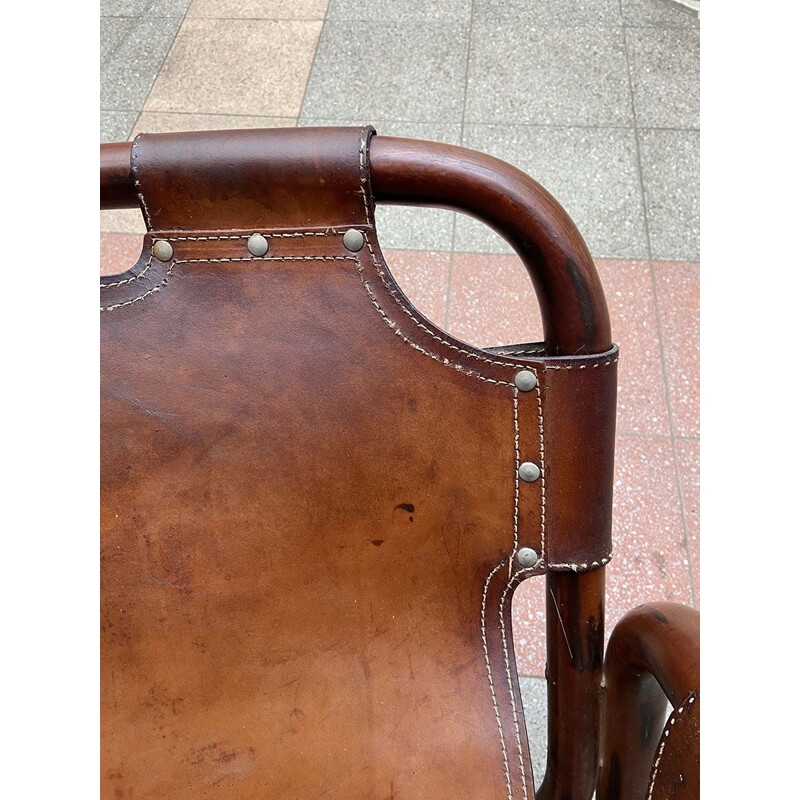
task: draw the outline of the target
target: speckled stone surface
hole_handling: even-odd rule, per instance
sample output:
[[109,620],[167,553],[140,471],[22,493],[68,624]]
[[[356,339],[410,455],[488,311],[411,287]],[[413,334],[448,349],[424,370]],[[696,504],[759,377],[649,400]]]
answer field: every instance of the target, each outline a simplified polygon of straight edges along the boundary
[[295,117],[273,117],[217,114],[201,114],[181,112],[150,112],[144,111],[138,118],[131,133],[131,138],[141,132],[156,133],[191,131],[221,130],[253,128],[295,127]]
[[284,0],[193,0],[187,14],[187,18],[254,19],[277,19],[324,20],[328,4],[328,0],[293,0],[289,3]]
[[327,18],[334,20],[347,20],[357,22],[363,20],[406,22],[423,22],[439,20],[453,20],[461,22],[469,19],[471,11],[471,0],[416,0],[341,0],[330,0]]
[[692,130],[665,130],[643,129],[639,134],[645,200],[652,257],[661,260],[697,261],[699,257],[699,132]]
[[539,784],[543,778],[546,765],[547,745],[547,688],[546,681],[540,678],[520,677],[520,686],[531,757],[531,763],[535,785]]
[[223,24],[214,19],[186,18],[144,107],[144,111],[181,111],[260,116],[296,116],[299,112],[311,63],[322,23],[318,21],[229,19]]
[[402,22],[371,22],[366,36],[365,28],[350,21],[327,20],[322,33],[302,108],[302,117],[337,119],[369,118],[373,121],[461,122],[464,98],[463,93],[469,28],[466,22],[439,21],[418,25],[409,25]]
[[392,249],[383,249],[384,258],[391,273],[404,293],[421,314],[438,326],[443,327],[446,314],[450,263],[450,254],[441,252],[407,251]]
[[627,42],[637,123],[640,127],[699,128],[699,30],[692,28],[673,28],[669,29],[645,28],[627,30]]
[[696,439],[683,439],[675,441],[680,485],[682,493],[684,516],[686,526],[690,573],[694,594],[695,606],[699,608],[700,592],[700,453],[700,441]]
[[516,20],[505,23],[478,19],[474,21],[466,106],[466,122],[500,120],[519,123],[569,125],[632,125],[633,114],[622,28],[529,28]]
[[474,0],[473,6],[475,19],[494,21],[511,21],[535,28],[547,26],[580,27],[616,27],[622,25],[622,18],[619,0],[547,0],[547,2],[531,2],[531,0]]
[[[558,200],[575,222],[594,257],[647,258],[647,251],[643,201],[636,154],[635,134],[632,129],[616,128],[605,129],[580,127],[476,125],[466,124],[464,130],[464,145],[493,155],[515,165],[538,181]],[[457,218],[454,250],[476,252],[511,252],[510,246],[482,223],[462,215]]]
[[135,265],[139,258],[142,248],[142,236],[134,234],[100,233],[100,275],[104,276],[121,274]]
[[675,435],[683,437],[699,437],[700,387],[700,264],[688,263],[653,263],[660,314],[664,354]]

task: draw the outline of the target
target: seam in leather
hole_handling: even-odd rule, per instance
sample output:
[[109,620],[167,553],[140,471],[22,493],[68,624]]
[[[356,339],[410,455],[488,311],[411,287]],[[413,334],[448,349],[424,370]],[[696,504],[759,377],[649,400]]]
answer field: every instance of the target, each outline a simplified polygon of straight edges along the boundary
[[108,306],[101,306],[99,311],[104,312],[112,311],[119,308],[131,305],[136,302],[142,301],[149,296],[161,290],[168,282],[168,278],[171,274],[175,264],[181,262],[172,262],[167,270],[165,275],[159,284],[151,288],[142,294],[138,296],[123,302]]
[[[154,293],[160,291],[168,282],[168,278],[176,265],[188,263],[231,261],[238,261],[257,262],[266,261],[270,262],[283,261],[314,261],[337,260],[358,262],[358,258],[351,256],[338,256],[334,257],[326,256],[285,256],[283,257],[261,257],[239,258],[205,259],[193,259],[173,260],[168,268],[165,276],[159,284],[140,295],[126,301],[109,306],[100,306],[100,312],[111,311],[121,307],[125,307],[142,300]],[[124,284],[133,279],[127,279]]]
[[185,259],[175,263],[209,263],[232,262],[261,262],[284,261],[356,261],[355,257],[347,256],[296,256],[274,257],[265,256],[261,257],[252,257],[208,258]]
[[518,472],[520,464],[520,452],[519,441],[520,437],[519,426],[519,404],[518,400],[519,390],[515,385],[512,390],[513,404],[514,444],[514,455],[515,459],[514,468],[514,517],[513,532],[514,540],[512,553],[509,562],[509,579],[513,570],[513,560],[519,547],[519,477]]
[[[341,235],[343,231],[337,230],[327,230],[325,231],[305,231],[289,233],[276,233],[270,232],[266,234],[266,238],[291,238],[309,236],[322,236]],[[246,234],[228,235],[191,236],[181,237],[169,237],[169,241],[199,241],[249,239],[251,233]]]
[[615,358],[602,362],[597,362],[593,364],[578,364],[544,365],[541,369],[548,370],[586,369],[591,368],[595,369],[602,366],[609,366],[618,362],[619,360],[619,354]]
[[522,568],[513,574],[509,579],[502,594],[499,607],[500,628],[503,645],[505,668],[511,702],[518,756],[524,799],[528,798],[527,779],[525,772],[518,713],[513,688],[510,666],[510,658],[505,626],[504,611],[506,598],[511,587],[522,573],[534,570],[542,562],[541,558],[534,565]]
[[127,284],[143,277],[149,270],[153,260],[152,252],[142,272],[135,275],[124,280],[106,284],[102,283],[100,285],[101,289],[114,287]]
[[136,188],[137,194],[141,204],[145,219],[147,229],[150,231],[154,228],[152,222],[149,212],[141,187],[140,173],[140,169],[137,162],[138,156],[139,134],[135,138],[132,144],[131,151],[131,168],[134,178],[134,184]]
[[569,568],[576,572],[580,569],[586,569],[590,567],[597,567],[604,566],[612,560],[613,551],[603,557],[598,561],[579,563],[571,563],[547,564],[550,569]]
[[541,513],[540,512],[541,526],[541,559],[544,561],[546,557],[546,538],[545,534],[546,506],[545,456],[545,443],[543,420],[543,414],[541,388],[538,381],[536,387],[538,425],[539,429],[540,449]]
[[383,310],[363,273],[363,266],[357,260],[357,268],[361,282],[366,291],[368,296],[386,324],[393,330],[395,334],[411,347],[444,365],[452,368],[462,373],[476,378],[482,381],[498,385],[515,386],[512,382],[498,380],[486,377],[477,372],[468,369],[447,359],[440,357],[417,344],[404,335],[396,323],[389,319]]
[[483,592],[481,610],[481,629],[483,646],[491,696],[499,732],[508,792],[508,800],[513,800],[513,795],[508,757],[506,749],[501,720],[494,685],[486,633],[486,604],[489,585],[492,578],[503,565],[507,559],[503,559],[492,570],[487,577]]
[[696,693],[692,692],[678,709],[674,710],[664,730],[659,748],[658,753],[653,765],[649,789],[647,796],[647,800],[652,800],[653,793],[660,763],[671,728],[680,717],[680,715],[694,703],[696,699]]

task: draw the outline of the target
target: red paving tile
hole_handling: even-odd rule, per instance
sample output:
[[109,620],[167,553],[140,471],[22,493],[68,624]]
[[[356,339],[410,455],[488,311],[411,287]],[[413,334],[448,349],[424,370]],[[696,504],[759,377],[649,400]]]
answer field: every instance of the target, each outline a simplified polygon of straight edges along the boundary
[[444,327],[450,263],[450,254],[441,252],[390,250],[383,251],[386,262],[393,276],[405,294],[422,314],[439,327]]
[[613,340],[621,346],[618,378],[617,426],[620,433],[640,433],[666,436],[670,435],[668,410],[659,342],[656,311],[648,262],[613,260],[597,260],[597,266],[606,297],[611,319]]
[[663,344],[675,436],[699,437],[699,305],[700,299],[699,264],[654,262],[653,267],[660,313]]
[[539,341],[543,338],[540,313],[530,278],[517,255],[454,253],[452,259],[452,271],[448,331],[461,340],[482,347],[524,342]]
[[100,275],[115,275],[126,271],[136,263],[140,255],[142,247],[142,236],[138,234],[100,233]]
[[[641,433],[669,436],[670,430],[651,276],[647,261],[598,260],[597,265],[606,295],[611,317],[613,337],[620,348],[617,430],[622,433]],[[531,283],[523,266],[515,255],[454,254],[448,330],[458,338],[480,346],[488,346],[540,340],[542,336],[540,317]]]
[[[692,604],[689,572],[671,441],[667,438],[620,436],[617,441],[613,535],[614,539],[614,557],[607,569],[607,604],[606,637],[623,614],[640,603],[663,600]],[[516,590],[513,607],[513,625],[518,668],[521,674],[543,676],[544,650],[544,590],[532,584],[543,583],[543,579],[529,579]]]
[[695,605],[699,609],[700,586],[700,442],[696,440],[675,440],[679,477],[682,492],[692,579],[695,593]]

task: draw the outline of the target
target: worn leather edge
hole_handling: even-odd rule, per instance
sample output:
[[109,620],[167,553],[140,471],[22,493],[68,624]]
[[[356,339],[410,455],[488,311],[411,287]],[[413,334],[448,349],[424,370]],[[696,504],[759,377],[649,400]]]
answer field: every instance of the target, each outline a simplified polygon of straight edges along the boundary
[[699,688],[689,694],[670,715],[665,726],[652,767],[646,800],[664,800],[681,797],[699,797],[699,779],[700,757],[699,753],[700,699],[700,692]]
[[131,145],[131,171],[147,230],[226,230],[232,228],[294,228],[363,223],[365,218],[359,198],[370,186],[363,187],[361,163],[365,160],[364,145],[375,131],[370,125],[361,128],[311,127],[288,129],[247,129],[188,133],[138,134]]

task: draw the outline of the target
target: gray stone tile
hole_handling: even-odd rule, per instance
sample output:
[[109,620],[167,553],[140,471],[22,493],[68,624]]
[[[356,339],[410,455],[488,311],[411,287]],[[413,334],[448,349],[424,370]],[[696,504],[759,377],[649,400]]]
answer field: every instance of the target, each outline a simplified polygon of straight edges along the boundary
[[677,28],[637,28],[626,31],[637,123],[641,127],[698,128],[700,123],[699,50],[699,31],[695,29]]
[[[464,145],[490,154],[514,164],[539,182],[562,204],[577,226],[594,257],[647,258],[647,248],[634,130],[618,128],[599,129],[532,126],[466,125],[464,133]],[[456,221],[454,249],[458,251],[485,252],[511,252],[511,248],[484,225],[472,219],[459,215]]]
[[100,5],[100,12],[101,16],[113,16],[122,17],[139,16],[146,13],[151,4],[152,0],[101,0]]
[[699,27],[699,20],[697,14],[668,0],[621,0],[622,13],[627,26],[679,27]]
[[652,255],[653,259],[698,261],[699,257],[699,132],[688,130],[641,130],[639,134],[646,209]]
[[520,686],[531,758],[531,762],[534,780],[537,785],[541,782],[546,767],[547,745],[547,681],[543,678],[519,677]]
[[100,7],[101,16],[133,17],[147,15],[152,17],[179,16],[184,15],[193,0],[101,0]]
[[588,125],[632,125],[632,104],[622,28],[528,28],[517,21],[499,22],[476,20],[474,24],[467,94],[466,120],[470,122],[517,122],[535,124]]
[[410,26],[400,23],[375,23],[365,27],[342,21],[327,21],[323,27],[300,117],[346,119],[366,117],[374,121],[387,120],[440,122],[460,122],[462,115],[468,27],[466,23],[432,22],[423,26]]
[[586,26],[597,27],[622,25],[622,18],[619,0],[550,0],[532,3],[528,0],[474,0],[474,15],[477,20],[513,20],[527,28],[547,25],[551,26],[556,25],[570,27]]
[[121,44],[136,24],[134,20],[121,17],[100,17],[100,63],[101,73],[106,68]]
[[263,19],[324,20],[327,8],[327,0],[294,0],[290,3],[285,0],[193,0],[187,16],[191,18]]
[[[381,204],[376,207],[376,225],[381,247],[408,250],[419,250],[450,251],[452,247],[454,218],[454,212],[439,209],[388,205]],[[301,119],[298,126],[318,126],[337,125],[341,126],[374,124],[378,135],[402,137],[455,144],[460,144],[460,124],[390,122],[382,121],[375,124],[367,117],[359,119],[336,120],[326,119]]]
[[131,130],[138,116],[138,112],[134,110],[129,111],[100,111],[100,142],[109,142],[124,141],[128,139]]
[[366,19],[387,22],[393,21],[452,20],[468,23],[471,15],[471,4],[470,0],[409,0],[401,2],[394,0],[330,0],[326,18],[333,20],[350,20],[357,21]]
[[115,47],[101,61],[101,108],[108,110],[140,110],[153,84],[161,66],[171,46],[181,22],[182,17],[156,18],[144,17],[138,19],[122,20],[119,26],[109,25],[118,37]]

